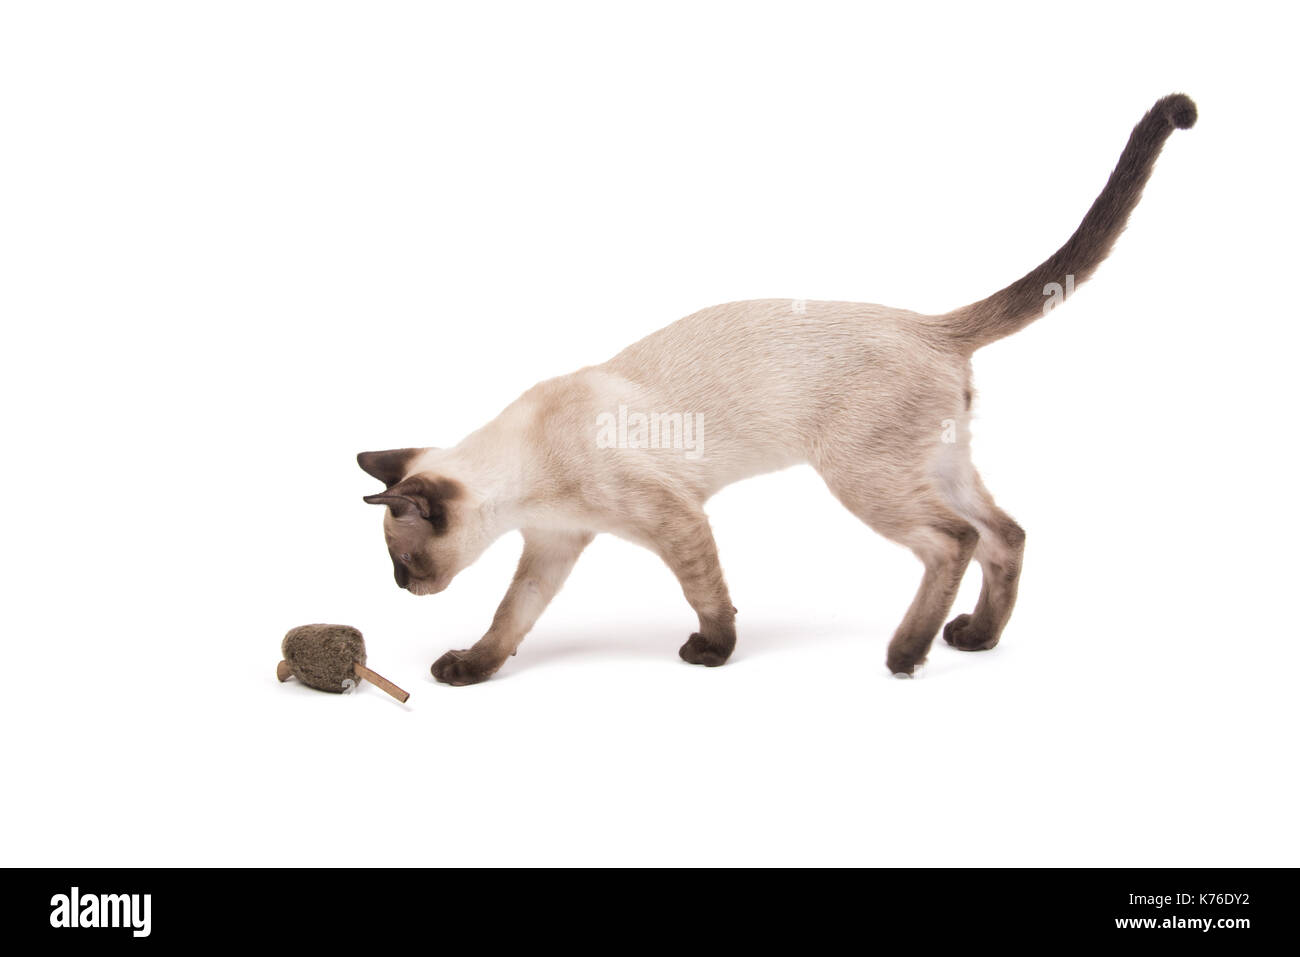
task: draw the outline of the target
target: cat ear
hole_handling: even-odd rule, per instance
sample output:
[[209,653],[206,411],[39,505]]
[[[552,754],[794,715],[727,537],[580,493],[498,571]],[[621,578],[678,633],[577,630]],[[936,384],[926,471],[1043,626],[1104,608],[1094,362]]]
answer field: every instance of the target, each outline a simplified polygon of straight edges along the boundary
[[400,518],[414,514],[430,522],[438,535],[447,529],[447,512],[444,499],[456,496],[456,486],[447,480],[432,480],[423,476],[415,475],[403,480],[382,493],[364,497],[364,501],[370,504],[388,505],[394,517]]
[[384,483],[386,487],[392,487],[404,477],[411,463],[420,455],[429,450],[428,448],[405,448],[380,451],[358,452],[357,461],[363,471]]
[[363,501],[369,504],[385,505],[389,507],[395,517],[401,518],[418,510],[418,505],[415,500],[406,496],[383,493],[363,497]]

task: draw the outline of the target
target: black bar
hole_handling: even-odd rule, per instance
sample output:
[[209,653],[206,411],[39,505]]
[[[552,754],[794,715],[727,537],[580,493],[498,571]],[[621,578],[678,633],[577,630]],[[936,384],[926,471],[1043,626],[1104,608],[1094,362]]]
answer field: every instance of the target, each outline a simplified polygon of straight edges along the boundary
[[[1292,935],[1291,898],[1296,871],[1209,869],[994,870],[646,871],[527,873],[398,869],[35,869],[7,871],[3,926],[10,932],[35,933],[49,942],[139,947],[170,943],[246,942],[256,927],[301,944],[347,944],[367,948],[445,941],[449,932],[496,936],[512,929],[534,932],[538,939],[586,941],[598,932],[610,950],[659,941],[675,947],[745,930],[774,942],[793,934],[809,942],[848,932],[857,945],[869,947],[884,928],[927,948],[936,943],[1128,942],[1237,948]],[[80,907],[76,922],[119,926],[73,927],[69,918],[74,898]]]

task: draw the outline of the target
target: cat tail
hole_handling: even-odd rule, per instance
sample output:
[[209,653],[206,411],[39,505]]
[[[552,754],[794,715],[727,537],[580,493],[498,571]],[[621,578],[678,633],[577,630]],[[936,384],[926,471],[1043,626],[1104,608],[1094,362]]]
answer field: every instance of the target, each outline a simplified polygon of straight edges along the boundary
[[1068,292],[1091,275],[1109,253],[1139,201],[1161,149],[1173,130],[1191,128],[1197,120],[1197,107],[1185,94],[1172,94],[1159,99],[1134,128],[1116,166],[1103,189],[1070,239],[1052,256],[1028,274],[985,299],[963,307],[938,318],[939,325],[968,353],[1016,332],[1044,314]]

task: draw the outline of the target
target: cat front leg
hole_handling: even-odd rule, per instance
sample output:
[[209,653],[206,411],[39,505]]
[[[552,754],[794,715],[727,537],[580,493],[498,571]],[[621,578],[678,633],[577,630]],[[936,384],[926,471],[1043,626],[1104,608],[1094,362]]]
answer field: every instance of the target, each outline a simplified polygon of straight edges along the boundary
[[677,577],[687,600],[698,615],[699,631],[692,634],[679,650],[680,657],[689,663],[715,667],[726,663],[736,644],[735,617],[737,612],[731,601],[718,557],[715,541],[706,516],[701,509],[679,505],[660,517],[649,536],[654,548]]
[[432,665],[431,672],[438,681],[456,686],[481,682],[494,674],[515,651],[565,581],[581,553],[594,537],[591,533],[532,529],[524,529],[524,548],[514,577],[485,635],[468,650],[448,651]]

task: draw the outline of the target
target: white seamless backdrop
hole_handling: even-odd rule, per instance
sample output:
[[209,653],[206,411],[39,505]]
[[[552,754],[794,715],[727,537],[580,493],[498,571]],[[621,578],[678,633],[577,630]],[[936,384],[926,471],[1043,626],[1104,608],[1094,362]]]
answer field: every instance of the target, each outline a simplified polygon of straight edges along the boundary
[[[1296,152],[1291,8],[1280,4],[751,4],[157,3],[5,5],[0,17],[0,300],[3,320],[5,671],[3,727],[5,863],[45,865],[424,864],[821,864],[1276,865],[1297,863],[1294,428]],[[936,312],[982,297],[1039,263],[1068,236],[1103,184],[1133,124],[1158,96],[1181,89],[1198,100],[1200,123],[1172,137],[1127,232],[1093,281],[1045,321],[976,355],[976,460],[996,496],[1029,532],[1020,604],[998,649],[970,656],[938,644],[917,681],[889,678],[884,646],[918,584],[919,565],[844,512],[807,468],[729,487],[708,507],[739,616],[739,650],[723,669],[691,668],[675,657],[694,620],[669,572],[648,552],[600,538],[515,659],[483,686],[435,685],[429,663],[481,635],[513,571],[518,536],[505,537],[440,596],[419,599],[396,589],[357,450],[456,442],[536,381],[600,360],[673,319],[715,302],[758,297],[865,300]],[[340,698],[274,680],[280,635],[293,624],[348,621],[366,632],[372,666],[413,692],[405,708],[373,688]],[[969,611],[980,585],[973,568],[956,606]]]

